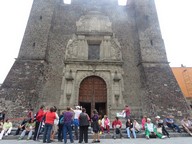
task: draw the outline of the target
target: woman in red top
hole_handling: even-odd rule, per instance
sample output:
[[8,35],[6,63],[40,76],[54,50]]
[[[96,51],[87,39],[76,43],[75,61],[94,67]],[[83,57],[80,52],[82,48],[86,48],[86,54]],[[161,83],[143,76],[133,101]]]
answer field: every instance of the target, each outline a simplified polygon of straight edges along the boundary
[[54,111],[54,108],[52,107],[51,106],[50,111],[47,112],[45,116],[45,121],[44,132],[43,139],[43,143],[48,142],[46,143],[51,143],[50,138],[52,127],[54,123],[55,118],[56,120],[56,115]]

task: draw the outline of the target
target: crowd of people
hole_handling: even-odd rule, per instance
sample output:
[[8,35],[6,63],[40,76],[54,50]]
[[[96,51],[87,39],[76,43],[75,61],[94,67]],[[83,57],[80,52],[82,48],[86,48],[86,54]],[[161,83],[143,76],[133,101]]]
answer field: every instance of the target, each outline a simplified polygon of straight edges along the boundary
[[[154,121],[152,122],[151,118],[144,115],[141,121],[140,125],[137,120],[131,118],[131,111],[130,107],[126,105],[123,111],[121,112],[125,119],[125,128],[123,128],[123,123],[117,115],[111,123],[107,115],[99,115],[96,109],[92,111],[92,115],[90,116],[86,113],[86,109],[76,105],[75,109],[68,107],[59,115],[58,115],[56,106],[53,106],[47,109],[43,104],[38,111],[34,115],[33,109],[29,109],[26,116],[23,120],[18,126],[15,135],[19,135],[18,140],[22,140],[27,134],[27,140],[33,139],[35,141],[39,140],[39,135],[43,133],[43,143],[50,143],[55,140],[55,136],[57,133],[57,138],[59,142],[67,143],[67,135],[69,135],[69,139],[71,143],[74,143],[74,140],[78,140],[79,143],[88,143],[88,129],[90,125],[93,135],[93,139],[92,143],[100,143],[100,135],[105,133],[110,135],[110,126],[113,130],[113,138],[116,139],[118,134],[121,138],[125,137],[123,136],[124,131],[127,135],[126,137],[136,139],[138,134],[142,129],[145,133],[145,137],[148,139],[157,137],[163,139],[167,137],[170,138],[169,132],[165,129],[168,127],[181,134],[181,128],[176,124],[172,115],[168,115],[167,117],[162,120],[160,116],[156,116]],[[0,110],[0,141],[4,136],[8,136],[11,132],[13,125],[9,119],[5,119],[5,114]],[[192,120],[188,117],[184,117],[181,121],[181,125],[186,132],[192,137]],[[74,130],[74,137],[73,134],[73,128]]]

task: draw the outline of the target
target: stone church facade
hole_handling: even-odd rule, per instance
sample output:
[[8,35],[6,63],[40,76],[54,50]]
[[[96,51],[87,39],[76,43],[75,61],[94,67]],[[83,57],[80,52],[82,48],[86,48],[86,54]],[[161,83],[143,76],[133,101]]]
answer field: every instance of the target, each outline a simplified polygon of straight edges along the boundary
[[128,0],[127,6],[118,6],[118,0],[72,0],[71,4],[66,4],[61,0],[34,0],[30,15],[18,57],[15,62],[0,89],[0,102],[3,104],[1,108],[6,108],[9,116],[21,116],[23,111],[27,108],[32,107],[36,109],[42,104],[50,106],[54,105],[58,107],[61,112],[68,106],[80,105],[86,108],[90,115],[91,111],[96,108],[100,114],[107,114],[111,118],[115,117],[116,112],[121,112],[125,104],[129,105],[132,109],[132,116],[139,118],[144,114],[151,116],[172,114],[178,117],[189,113],[190,109],[174,77],[166,57],[166,53],[163,40],[161,34],[154,2],[154,0]]

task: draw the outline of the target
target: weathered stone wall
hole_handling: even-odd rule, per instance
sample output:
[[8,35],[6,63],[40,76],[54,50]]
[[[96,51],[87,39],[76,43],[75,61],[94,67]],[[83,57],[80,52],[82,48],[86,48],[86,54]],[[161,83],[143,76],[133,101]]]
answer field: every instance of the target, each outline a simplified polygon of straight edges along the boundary
[[0,108],[5,110],[6,112],[6,116],[10,118],[18,117],[23,116],[23,112],[28,108],[33,108],[37,109],[39,106],[39,99],[41,99],[41,92],[43,80],[44,66],[44,61],[22,61],[16,60],[2,86],[1,85],[0,94],[0,104],[1,102]]
[[146,89],[146,96],[143,100],[146,105],[145,109],[146,108],[150,115],[159,115],[166,116],[170,114],[180,118],[187,114],[189,114],[189,108],[185,99],[180,89],[172,72],[171,73],[171,69],[168,64],[143,64],[143,71],[144,69],[143,75],[142,73],[144,79],[143,80],[145,81],[144,86]]
[[52,17],[57,0],[34,0],[30,15],[26,29],[21,46],[18,58],[23,59],[45,59],[47,46],[48,42],[49,32],[51,25]]

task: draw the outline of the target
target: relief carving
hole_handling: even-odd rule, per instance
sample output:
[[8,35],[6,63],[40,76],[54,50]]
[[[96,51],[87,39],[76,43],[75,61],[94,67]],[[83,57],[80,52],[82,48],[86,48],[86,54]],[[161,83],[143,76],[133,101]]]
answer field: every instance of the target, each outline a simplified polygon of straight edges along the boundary
[[82,16],[79,21],[76,22],[77,30],[77,32],[112,32],[112,28],[111,27],[112,25],[108,17],[103,15],[102,13],[96,11],[92,11],[90,12],[86,15]]
[[112,52],[111,57],[113,57],[117,60],[121,61],[122,59],[122,55],[120,50],[121,48],[117,40],[118,39],[112,39],[111,42],[111,50]]

